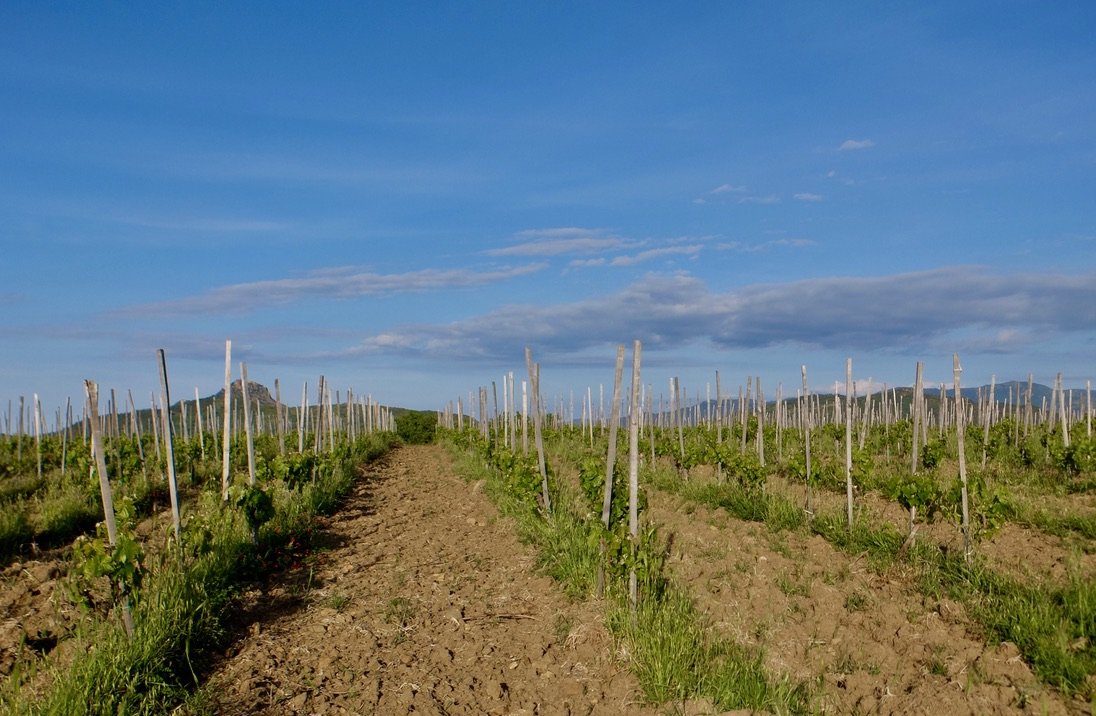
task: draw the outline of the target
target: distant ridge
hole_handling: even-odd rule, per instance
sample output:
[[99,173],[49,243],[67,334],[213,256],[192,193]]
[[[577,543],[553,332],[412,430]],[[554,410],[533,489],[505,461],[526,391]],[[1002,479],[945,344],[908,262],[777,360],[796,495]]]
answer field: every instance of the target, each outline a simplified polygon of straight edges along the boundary
[[[248,396],[251,401],[258,401],[261,406],[276,406],[277,402],[272,395],[270,391],[264,384],[248,380]],[[233,400],[242,400],[242,379],[237,379],[230,384],[231,396]],[[201,399],[203,403],[210,401],[219,401],[223,403],[225,390],[223,388],[214,394]]]

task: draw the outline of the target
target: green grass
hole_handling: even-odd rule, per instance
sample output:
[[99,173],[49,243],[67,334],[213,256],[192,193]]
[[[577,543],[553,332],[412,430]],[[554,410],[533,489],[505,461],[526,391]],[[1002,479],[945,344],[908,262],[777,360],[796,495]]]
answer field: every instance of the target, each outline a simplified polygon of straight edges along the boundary
[[318,509],[333,509],[351,484],[360,464],[392,446],[391,435],[372,435],[339,453],[328,476],[300,491],[279,490],[276,518],[264,526],[259,545],[252,544],[250,530],[239,511],[223,505],[216,485],[202,494],[200,504],[189,514],[182,549],[168,549],[155,558],[133,605],[136,630],[129,639],[116,618],[88,621],[74,637],[75,661],[62,667],[45,666],[53,673],[49,692],[34,695],[9,678],[0,694],[0,707],[14,715],[120,714],[169,714],[180,703],[198,704],[189,694],[201,672],[224,637],[222,620],[233,594],[263,558],[308,530]]
[[[921,541],[915,544],[905,559],[918,570],[918,583],[924,593],[937,596],[945,594],[963,602],[990,641],[1013,641],[1040,679],[1069,695],[1091,700],[1096,694],[1096,627],[1096,583],[1075,576],[1065,585],[1029,585],[1000,574],[978,561],[969,568],[960,555],[946,553],[936,546]],[[746,490],[732,483],[698,486],[653,474],[653,484],[692,501],[725,510],[740,519],[763,522],[774,532],[787,530],[817,533],[846,554],[865,555],[876,570],[884,570],[898,559],[904,536],[893,524],[876,522],[868,515],[858,513],[850,530],[844,512],[819,512],[811,522],[791,519],[795,507],[782,497],[756,494],[751,505]],[[1056,517],[1043,513],[1046,524],[1069,525],[1068,530],[1084,533],[1088,522],[1074,514]],[[798,594],[797,585],[786,581],[785,593]],[[845,604],[851,610],[864,606],[850,597]]]
[[0,506],[0,559],[8,559],[19,552],[22,548],[28,535],[32,534],[30,524],[25,507],[20,503],[7,503]]
[[928,546],[920,546],[912,557],[920,569],[920,581],[923,591],[932,594],[943,594],[961,600],[975,619],[985,628],[988,637],[996,641],[1011,641],[1015,644],[1041,680],[1067,693],[1091,700],[1096,697],[1096,681],[1090,676],[1096,673],[1096,583],[1075,576],[1063,585],[1046,584],[1028,585],[994,571],[978,562],[968,568],[959,556],[945,554]]
[[[742,646],[724,636],[715,633],[684,587],[668,579],[661,571],[640,578],[641,605],[633,612],[628,603],[626,581],[608,568],[606,624],[620,642],[647,700],[658,705],[693,698],[708,698],[721,709],[747,709],[778,713],[800,713],[809,711],[809,695],[805,687],[771,677],[763,667],[763,652]],[[588,598],[594,592],[599,553],[600,522],[584,519],[567,507],[574,503],[564,486],[556,485],[555,511],[548,516],[508,492],[505,478],[487,466],[477,452],[449,443],[460,472],[467,480],[486,480],[486,494],[493,499],[502,513],[512,518],[522,538],[537,548],[540,569],[558,580],[565,593],[577,599]],[[660,564],[665,546],[653,530],[647,530],[648,563]]]
[[47,490],[40,495],[36,505],[34,530],[35,538],[48,545],[60,544],[70,539],[74,535],[90,530],[102,517],[102,509],[98,498],[86,486],[67,481],[51,484]]

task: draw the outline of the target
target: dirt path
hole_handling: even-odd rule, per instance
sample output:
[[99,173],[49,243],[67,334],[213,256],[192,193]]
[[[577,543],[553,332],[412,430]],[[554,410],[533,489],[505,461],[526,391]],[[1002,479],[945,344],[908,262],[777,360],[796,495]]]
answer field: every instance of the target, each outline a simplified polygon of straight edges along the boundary
[[282,583],[252,596],[251,627],[209,678],[212,708],[221,714],[609,714],[646,713],[633,677],[613,658],[613,645],[594,606],[569,603],[550,579],[534,575],[532,549],[521,544],[481,491],[457,478],[442,447],[404,447],[374,465],[324,531],[334,548],[318,556],[297,585]]

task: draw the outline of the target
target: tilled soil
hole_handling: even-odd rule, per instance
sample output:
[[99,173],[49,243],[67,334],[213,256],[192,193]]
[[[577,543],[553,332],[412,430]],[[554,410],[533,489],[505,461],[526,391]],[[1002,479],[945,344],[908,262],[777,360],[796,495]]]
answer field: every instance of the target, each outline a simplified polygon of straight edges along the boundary
[[812,684],[816,707],[827,713],[1065,714],[1086,712],[1086,704],[1064,698],[1038,681],[1012,643],[986,644],[959,603],[925,597],[916,589],[911,575],[876,573],[861,558],[840,553],[819,536],[769,532],[764,525],[735,520],[724,512],[690,504],[678,497],[655,491],[650,496],[650,517],[673,537],[669,568],[688,586],[716,627],[734,636],[739,642],[762,647],[769,671]]
[[478,486],[458,479],[442,447],[401,448],[370,467],[341,510],[327,525],[324,538],[335,546],[315,558],[309,575],[250,594],[242,616],[250,625],[209,677],[211,708],[221,714],[599,714],[655,713],[643,705],[635,680],[615,656],[613,641],[604,630],[596,605],[569,602],[549,578],[536,575],[532,550],[518,541],[509,522],[500,518]]

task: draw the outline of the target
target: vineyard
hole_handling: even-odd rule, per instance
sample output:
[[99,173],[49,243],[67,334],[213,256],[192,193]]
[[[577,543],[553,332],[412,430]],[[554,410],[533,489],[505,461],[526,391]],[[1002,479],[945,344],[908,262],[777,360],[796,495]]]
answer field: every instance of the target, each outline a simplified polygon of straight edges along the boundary
[[161,353],[161,393],[145,411],[113,394],[100,413],[98,387],[89,381],[79,416],[69,403],[48,428],[36,397],[9,417],[0,444],[0,537],[5,615],[0,640],[0,700],[11,713],[512,713],[718,713],[737,709],[781,713],[1085,713],[1096,698],[1096,453],[1090,393],[1028,382],[963,389],[957,356],[951,385],[925,389],[918,363],[912,388],[871,387],[858,396],[850,360],[845,384],[824,395],[810,391],[805,367],[802,388],[767,399],[757,376],[726,396],[719,375],[691,396],[675,377],[663,393],[643,381],[637,341],[628,380],[621,346],[613,385],[559,396],[542,395],[540,367],[527,350],[524,378],[508,373],[431,413],[399,412],[320,382],[316,399],[292,406],[228,368],[221,394],[172,403]]

